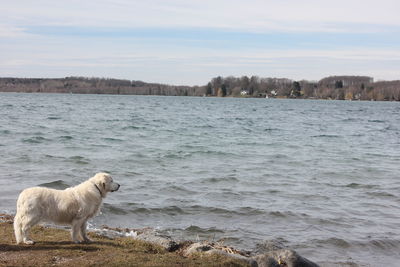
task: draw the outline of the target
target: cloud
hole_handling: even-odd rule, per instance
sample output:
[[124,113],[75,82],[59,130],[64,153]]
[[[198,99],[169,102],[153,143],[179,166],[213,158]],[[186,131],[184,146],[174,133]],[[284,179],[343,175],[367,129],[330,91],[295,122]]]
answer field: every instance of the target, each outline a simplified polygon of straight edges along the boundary
[[26,34],[26,29],[22,28],[23,27],[11,26],[13,25],[0,24],[0,38],[18,38],[31,36],[27,33]]
[[211,78],[220,75],[224,76],[233,75],[258,75],[264,77],[276,76],[297,79],[304,79],[317,80],[325,76],[336,74],[347,74],[370,75],[379,79],[397,79],[400,63],[400,50],[388,50],[370,49],[354,50],[350,49],[330,50],[302,50],[295,49],[255,51],[251,49],[243,51],[239,54],[234,51],[220,51],[212,55],[206,50],[193,53],[190,49],[177,51],[154,50],[128,51],[117,53],[104,54],[101,49],[90,54],[61,47],[63,54],[49,48],[48,54],[34,53],[19,54],[17,50],[0,60],[0,73],[9,73],[10,69],[20,75],[31,77],[47,77],[84,76],[109,77],[175,84],[203,85]]
[[80,1],[74,0],[64,1],[40,0],[32,2],[28,0],[2,2],[2,21],[12,21],[20,25],[58,25],[100,27],[158,27],[162,28],[181,27],[187,27],[214,28],[264,32],[269,31],[319,31],[362,31],[400,26],[400,18],[397,13],[400,8],[400,2],[396,0],[367,0],[363,1],[355,0],[320,1],[312,0],[283,0],[279,1],[257,0],[242,1],[238,0],[194,0],[190,1],[178,0],[152,0],[146,1],[116,0],[96,0]]

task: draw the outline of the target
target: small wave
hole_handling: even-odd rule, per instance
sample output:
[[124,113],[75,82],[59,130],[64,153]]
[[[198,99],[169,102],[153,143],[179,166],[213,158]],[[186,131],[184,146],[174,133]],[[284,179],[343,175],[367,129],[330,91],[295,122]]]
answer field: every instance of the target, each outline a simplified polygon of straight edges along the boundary
[[20,156],[14,161],[11,162],[15,163],[28,163],[32,162],[32,158],[28,155],[24,154]]
[[334,237],[323,240],[313,240],[313,243],[316,243],[320,245],[329,245],[333,246],[348,249],[346,248],[356,247],[361,248],[364,250],[369,250],[376,251],[376,249],[387,251],[397,251],[400,247],[400,240],[386,238],[378,239],[374,239],[363,241],[344,240],[344,239]]
[[211,125],[195,125],[194,128],[206,129],[210,129],[215,128],[215,126]]
[[400,247],[400,240],[388,239],[373,239],[375,240],[371,240],[366,243],[360,243],[361,245],[365,245],[383,250],[398,250]]
[[49,140],[43,137],[39,136],[37,136],[33,137],[24,139],[23,140],[24,143],[39,144]]
[[367,192],[367,194],[372,196],[379,197],[397,198],[398,197],[390,193],[381,191],[374,191],[372,192]]
[[135,126],[131,125],[133,126],[128,126],[122,127],[122,130],[135,130],[144,129],[147,127],[139,126]]
[[156,214],[165,214],[171,216],[173,216],[180,215],[188,213],[186,212],[182,209],[180,207],[174,206],[166,206],[168,207],[158,208],[146,208],[142,207],[133,209],[130,209],[129,212],[136,214],[143,214],[147,215]]
[[255,208],[249,207],[243,207],[236,209],[232,210],[223,208],[211,207],[203,206],[199,205],[195,205],[184,209],[185,210],[190,211],[190,213],[197,213],[201,212],[209,214],[228,215],[235,215],[246,216],[264,214],[264,211]]
[[368,122],[379,123],[385,123],[385,121],[381,120],[368,120]]
[[3,135],[7,135],[11,133],[11,131],[7,130],[0,130],[0,134]]
[[395,131],[397,132],[397,129],[391,125],[387,125],[389,126],[383,127],[384,128],[377,130],[380,132]]
[[273,158],[278,159],[289,159],[290,157],[288,155],[284,154],[275,154],[274,153]]
[[44,157],[48,159],[66,159],[63,157],[55,156],[47,154],[45,154]]
[[211,177],[213,178],[209,178],[202,180],[202,183],[213,183],[211,184],[219,183],[223,183],[227,182],[229,183],[236,182],[240,181],[235,177]]
[[224,156],[237,156],[236,154],[227,152],[219,151],[208,150],[204,151],[196,151],[195,153],[203,154],[207,155]]
[[201,145],[186,144],[181,146],[181,147],[185,149],[197,149],[197,150],[199,149],[206,148],[205,146]]
[[276,217],[283,218],[294,217],[298,217],[298,215],[290,211],[284,211],[286,212],[278,211],[273,211],[269,212],[269,215]]
[[355,137],[360,137],[367,136],[363,133],[355,133],[357,134],[352,134],[348,136]]
[[46,118],[49,120],[59,120],[62,118],[60,117],[54,116],[50,116]]
[[378,187],[376,186],[378,185],[363,184],[355,183],[351,183],[344,186],[344,187],[357,189],[361,188],[366,189],[370,189]]
[[124,140],[116,138],[112,138],[108,137],[109,138],[102,138],[102,140],[109,142],[123,142]]
[[128,176],[136,176],[143,175],[143,173],[141,173],[133,171],[126,171],[124,174]]
[[69,157],[68,160],[68,161],[78,164],[89,164],[90,160],[85,158],[81,156],[71,156],[73,157]]
[[322,245],[332,245],[336,247],[345,248],[350,248],[351,246],[351,244],[345,240],[340,238],[327,238],[329,239],[321,240],[314,240],[313,243],[316,243]]
[[327,134],[323,134],[319,135],[315,135],[311,137],[313,138],[337,138],[341,137],[339,135]]
[[347,119],[343,119],[342,121],[347,122],[353,122],[360,121],[358,119],[354,118],[345,118]]
[[113,205],[106,203],[104,203],[103,206],[103,213],[109,213],[117,215],[124,215],[128,214],[128,211],[126,209],[117,207]]
[[192,234],[202,234],[219,233],[224,233],[224,231],[220,229],[214,227],[208,228],[203,228],[193,225],[190,226],[184,229],[185,232]]
[[280,131],[280,129],[276,128],[265,128],[264,130],[265,132],[269,132]]
[[71,140],[74,138],[71,136],[59,136],[58,138],[61,140]]
[[151,215],[154,214],[165,214],[170,216],[183,215],[195,214],[197,215],[201,213],[209,215],[214,214],[220,216],[231,216],[235,215],[240,216],[252,216],[264,214],[262,210],[250,207],[243,207],[236,209],[232,210],[223,208],[211,207],[204,206],[200,205],[196,205],[183,207],[174,206],[156,207],[136,207],[135,208],[136,204],[132,203],[130,204],[126,204],[128,207],[124,210],[130,213],[137,214]]
[[369,157],[376,157],[385,158],[390,157],[386,154],[376,153],[366,153],[365,155]]
[[274,189],[268,189],[263,192],[265,192],[269,194],[278,194],[282,193],[282,191]]
[[50,188],[63,190],[64,189],[69,187],[71,186],[62,180],[56,180],[51,182],[39,184],[38,186],[46,187]]
[[160,155],[160,157],[170,159],[183,159],[195,156],[199,156],[203,155],[210,156],[236,156],[236,155],[231,153],[220,151],[205,150],[189,151],[185,151],[179,150],[181,151],[170,151],[164,155]]
[[162,158],[173,159],[181,159],[185,158],[189,156],[191,156],[192,153],[188,153],[183,151],[178,151],[176,152],[169,152],[161,157],[164,157]]
[[244,215],[261,215],[266,213],[262,210],[250,207],[242,207],[235,211],[237,212]]
[[180,194],[184,193],[188,194],[192,194],[196,193],[196,192],[183,187],[182,186],[172,185],[173,186],[166,187],[165,190],[166,192]]

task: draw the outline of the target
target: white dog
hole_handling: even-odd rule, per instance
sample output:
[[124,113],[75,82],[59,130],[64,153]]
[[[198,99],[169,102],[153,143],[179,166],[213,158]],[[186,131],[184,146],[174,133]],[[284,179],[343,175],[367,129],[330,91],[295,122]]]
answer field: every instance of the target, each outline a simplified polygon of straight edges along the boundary
[[95,176],[77,186],[68,188],[64,190],[58,190],[41,187],[34,187],[23,190],[19,196],[17,203],[17,212],[14,221],[14,231],[17,244],[23,242],[26,244],[35,244],[29,237],[29,229],[40,222],[51,222],[66,225],[71,225],[72,229],[71,233],[72,239],[75,243],[86,242],[90,241],[86,235],[86,224],[88,220],[99,212],[103,199],[108,192],[113,192],[118,190],[121,185],[114,183],[111,176],[106,173],[97,173]]

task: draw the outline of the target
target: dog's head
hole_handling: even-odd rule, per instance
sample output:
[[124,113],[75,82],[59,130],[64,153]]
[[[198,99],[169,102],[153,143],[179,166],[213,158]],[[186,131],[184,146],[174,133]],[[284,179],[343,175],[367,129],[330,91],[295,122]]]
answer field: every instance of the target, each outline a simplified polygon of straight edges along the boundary
[[114,182],[113,179],[110,174],[106,173],[97,173],[95,176],[90,179],[96,186],[101,192],[100,192],[102,196],[104,196],[109,192],[113,192],[118,190],[120,186],[119,184]]

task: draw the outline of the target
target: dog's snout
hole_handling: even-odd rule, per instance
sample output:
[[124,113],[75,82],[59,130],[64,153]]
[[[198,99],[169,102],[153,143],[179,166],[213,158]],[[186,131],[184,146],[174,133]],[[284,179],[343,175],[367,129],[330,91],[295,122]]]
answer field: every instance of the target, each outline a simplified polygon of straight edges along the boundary
[[116,183],[117,186],[115,190],[113,191],[118,191],[120,187],[120,184]]
[[111,191],[112,192],[118,191],[119,187],[120,189],[120,184],[116,183],[113,183]]

